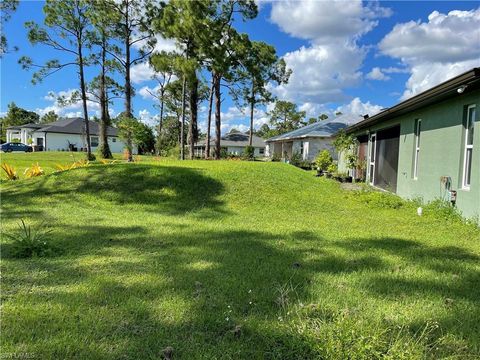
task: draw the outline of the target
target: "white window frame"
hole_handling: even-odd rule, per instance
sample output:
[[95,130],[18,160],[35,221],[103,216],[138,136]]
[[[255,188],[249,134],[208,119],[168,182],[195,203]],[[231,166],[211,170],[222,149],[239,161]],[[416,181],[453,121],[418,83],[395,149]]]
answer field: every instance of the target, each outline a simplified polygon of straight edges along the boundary
[[[468,105],[466,114],[465,131],[465,143],[464,154],[463,165],[462,188],[465,190],[470,190],[470,183],[467,183],[468,179],[467,175],[469,172],[471,177],[471,168],[472,160],[468,161],[467,154],[470,153],[470,158],[473,154],[473,139],[472,144],[468,144],[469,131],[469,127],[470,121],[473,122],[473,128],[475,125],[476,105]],[[467,171],[467,167],[470,165],[469,171]],[[473,115],[470,117],[470,113]],[[471,108],[473,110],[470,112]]]
[[[369,158],[368,166],[368,170],[367,168],[369,180],[370,185],[374,185],[375,168],[376,146],[377,133],[375,132],[370,134],[368,153],[368,160]],[[373,165],[373,174],[371,170],[371,169]],[[373,151],[373,160],[372,157],[372,149]]]
[[419,160],[420,146],[421,126],[421,119],[415,119],[415,135],[414,139],[415,143],[414,164],[413,179],[416,180],[418,179],[418,166]]

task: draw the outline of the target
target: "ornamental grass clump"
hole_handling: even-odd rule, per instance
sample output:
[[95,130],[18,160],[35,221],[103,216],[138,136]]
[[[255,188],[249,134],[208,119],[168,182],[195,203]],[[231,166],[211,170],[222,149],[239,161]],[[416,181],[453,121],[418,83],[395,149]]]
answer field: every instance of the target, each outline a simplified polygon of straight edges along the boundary
[[3,163],[1,167],[5,172],[8,180],[17,180],[18,178],[17,172],[16,172],[15,168],[6,163]]
[[13,241],[11,247],[11,256],[15,258],[23,258],[47,256],[54,252],[49,241],[49,235],[51,234],[52,230],[47,227],[42,223],[35,229],[25,223],[24,219],[21,219],[18,232],[10,234],[4,233],[5,236]]
[[24,175],[28,178],[36,177],[44,175],[44,170],[39,166],[38,161],[36,164],[32,164],[31,167],[27,168],[24,172]]

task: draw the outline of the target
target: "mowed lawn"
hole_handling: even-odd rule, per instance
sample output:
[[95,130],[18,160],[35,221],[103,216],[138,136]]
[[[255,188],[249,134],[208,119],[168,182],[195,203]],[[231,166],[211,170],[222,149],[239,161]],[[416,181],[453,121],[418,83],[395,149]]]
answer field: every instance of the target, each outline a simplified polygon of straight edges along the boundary
[[[428,208],[420,218],[414,205],[388,198],[378,201],[340,189],[339,184],[286,164],[231,161],[162,161],[127,164],[98,165],[15,182],[1,182],[2,231],[14,235],[20,217],[32,225],[44,221],[52,227],[50,241],[59,251],[55,256],[27,259],[10,258],[11,240],[2,237],[1,340],[2,357],[22,353],[40,359],[161,359],[166,346],[174,348],[173,359],[436,359],[440,358],[469,359],[480,358],[480,231],[476,227],[435,215]],[[17,154],[8,158],[14,166]]]

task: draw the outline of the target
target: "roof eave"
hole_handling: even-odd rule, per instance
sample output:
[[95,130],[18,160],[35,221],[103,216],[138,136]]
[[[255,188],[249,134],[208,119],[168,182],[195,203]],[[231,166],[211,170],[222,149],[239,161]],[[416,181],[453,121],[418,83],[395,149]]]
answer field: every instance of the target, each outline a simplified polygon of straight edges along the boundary
[[410,98],[390,108],[362,121],[347,128],[345,132],[350,133],[360,130],[364,128],[403,114],[431,104],[438,100],[448,97],[452,91],[456,91],[461,85],[467,85],[480,80],[480,68],[474,68],[421,93]]

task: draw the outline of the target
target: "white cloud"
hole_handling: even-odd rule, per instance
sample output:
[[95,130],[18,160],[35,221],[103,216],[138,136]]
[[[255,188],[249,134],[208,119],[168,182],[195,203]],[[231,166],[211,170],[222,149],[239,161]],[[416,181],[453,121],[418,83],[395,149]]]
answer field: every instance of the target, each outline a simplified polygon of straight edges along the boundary
[[410,97],[435,85],[472,68],[480,65],[480,8],[475,10],[465,11],[454,10],[445,15],[435,10],[429,15],[428,22],[414,21],[397,24],[382,40],[379,45],[379,49],[383,54],[399,59],[410,68],[411,75],[406,84],[406,89],[403,95],[403,99]]
[[131,67],[131,81],[135,84],[141,83],[152,79],[152,77],[155,73],[153,69],[148,62],[144,62],[135,65]]
[[[161,51],[170,52],[178,52],[179,49],[176,44],[174,40],[170,39],[166,39],[159,35],[158,35],[154,38],[156,38],[156,43],[154,48],[154,52],[163,52]],[[140,49],[144,47],[146,45],[147,41],[148,40],[143,40],[145,41],[139,41],[134,44],[135,49]]]
[[154,115],[152,115],[147,109],[143,109],[139,111],[138,116],[139,120],[144,123],[150,126],[154,126],[153,127],[158,125],[159,116],[158,114]]
[[155,97],[151,95],[153,94],[151,93],[156,94],[160,87],[159,88],[159,84],[151,89],[149,86],[145,86],[140,89],[138,93],[142,96],[142,98],[150,100],[154,100],[155,98]]
[[367,114],[370,116],[380,112],[383,106],[372,104],[368,101],[364,103],[359,99],[361,98],[355,97],[349,104],[343,105],[338,107],[335,111],[336,112],[340,111],[344,114],[363,115]]
[[365,50],[354,45],[345,44],[342,46],[328,44],[326,45],[313,45],[310,47],[302,47],[295,51],[285,54],[284,58],[288,67],[293,71],[288,84],[283,84],[274,88],[274,93],[282,99],[299,102],[306,102],[323,103],[341,101],[347,99],[342,89],[358,85],[363,75],[359,70],[365,56]]
[[383,70],[378,67],[374,67],[366,76],[367,79],[383,81],[386,81],[390,79],[390,77],[382,72],[382,71]]
[[371,5],[364,5],[361,0],[353,1],[285,1],[272,3],[271,21],[277,24],[281,30],[293,36],[309,40],[310,44],[283,55],[287,65],[293,72],[288,83],[277,87],[272,88],[273,92],[282,99],[298,102],[305,102],[321,104],[344,101],[348,98],[344,92],[345,88],[357,86],[362,78],[361,68],[366,55],[367,49],[357,45],[356,41],[364,34],[370,31],[377,23],[376,18],[390,16],[390,10],[380,7],[376,2]]
[[[36,108],[35,111],[41,116],[51,111],[53,111],[60,116],[71,117],[83,117],[82,103],[81,99],[65,106],[63,106],[58,100],[59,97],[65,98],[66,100],[70,99],[75,92],[79,91],[75,89],[68,89],[68,90],[56,92],[51,91],[46,94],[43,99],[53,103],[43,108]],[[100,108],[99,104],[91,101],[87,101],[87,107],[90,116],[93,113],[98,115]]]
[[361,0],[354,0],[352,1],[281,1],[273,2],[270,19],[279,26],[281,30],[295,37],[312,40],[316,43],[330,43],[352,37],[358,37],[372,29],[377,23],[374,19],[378,17],[390,16],[391,11],[374,4],[374,6],[364,6]]

